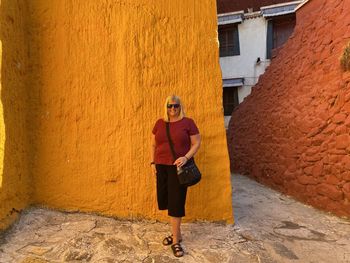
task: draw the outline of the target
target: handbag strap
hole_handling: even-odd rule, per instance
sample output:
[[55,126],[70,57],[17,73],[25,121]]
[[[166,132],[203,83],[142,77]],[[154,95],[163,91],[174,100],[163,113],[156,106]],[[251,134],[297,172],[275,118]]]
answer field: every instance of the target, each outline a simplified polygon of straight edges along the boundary
[[173,143],[171,139],[170,132],[170,123],[168,122],[166,122],[166,131],[168,139],[169,144],[171,151],[174,161],[176,160],[176,154],[175,152]]

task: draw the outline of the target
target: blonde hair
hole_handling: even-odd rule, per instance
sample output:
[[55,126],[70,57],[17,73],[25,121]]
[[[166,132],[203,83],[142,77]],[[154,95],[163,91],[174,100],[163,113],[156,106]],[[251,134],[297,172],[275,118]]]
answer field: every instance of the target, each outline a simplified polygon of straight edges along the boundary
[[173,101],[180,105],[180,109],[179,118],[181,119],[185,117],[185,114],[183,105],[180,98],[179,97],[175,95],[171,95],[166,98],[164,106],[164,118],[163,116],[164,121],[169,122],[168,110],[167,106],[169,103],[169,102]]

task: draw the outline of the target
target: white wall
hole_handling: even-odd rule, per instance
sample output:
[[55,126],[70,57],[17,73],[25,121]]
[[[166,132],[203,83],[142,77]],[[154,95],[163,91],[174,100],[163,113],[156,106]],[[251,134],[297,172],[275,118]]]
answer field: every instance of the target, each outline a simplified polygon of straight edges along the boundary
[[[267,24],[267,20],[263,17],[244,19],[243,22],[238,25],[240,48],[240,55],[236,56],[220,57],[220,63],[223,79],[232,78],[244,78],[244,86],[238,89],[239,104],[243,101],[245,97],[249,95],[251,91],[251,87],[256,84],[260,75],[263,74],[266,68],[269,64],[271,60],[266,60],[266,46]],[[225,125],[227,126],[230,117],[225,117]],[[258,57],[260,57],[260,64],[256,63]]]

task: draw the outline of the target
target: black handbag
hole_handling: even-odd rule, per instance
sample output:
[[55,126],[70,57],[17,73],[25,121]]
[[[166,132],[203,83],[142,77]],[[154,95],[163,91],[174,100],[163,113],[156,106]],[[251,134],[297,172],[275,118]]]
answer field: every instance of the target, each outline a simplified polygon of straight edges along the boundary
[[[181,167],[177,169],[177,173],[178,179],[180,184],[187,187],[190,186],[197,184],[201,179],[201,174],[198,168],[195,163],[193,157],[186,162],[186,164]],[[176,152],[175,154],[173,143],[171,139],[170,133],[169,122],[166,122],[166,130],[169,144],[174,161],[176,160]]]

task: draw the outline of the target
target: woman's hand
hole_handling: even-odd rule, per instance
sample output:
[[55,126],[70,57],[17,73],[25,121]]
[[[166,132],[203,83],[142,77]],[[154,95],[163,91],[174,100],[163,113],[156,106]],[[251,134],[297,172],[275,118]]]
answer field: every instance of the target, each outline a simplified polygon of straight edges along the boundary
[[155,164],[151,164],[151,167],[153,175],[156,175],[156,165]]
[[188,161],[187,157],[183,156],[184,157],[179,157],[173,164],[177,166],[177,167],[181,167]]

